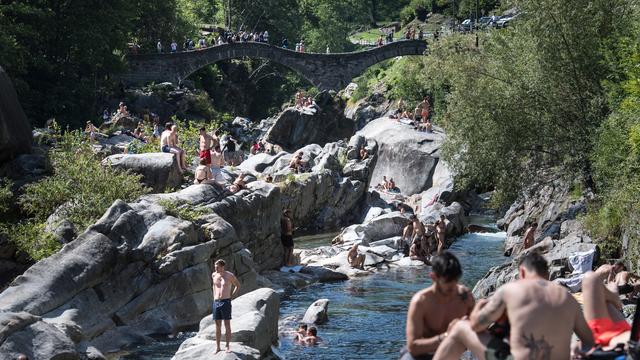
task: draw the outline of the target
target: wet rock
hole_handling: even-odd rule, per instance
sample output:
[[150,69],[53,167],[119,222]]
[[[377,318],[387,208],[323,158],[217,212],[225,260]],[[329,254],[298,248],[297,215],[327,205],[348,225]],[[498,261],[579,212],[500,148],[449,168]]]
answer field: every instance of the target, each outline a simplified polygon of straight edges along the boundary
[[381,215],[364,224],[353,225],[345,228],[332,242],[345,244],[356,243],[367,245],[374,241],[390,238],[397,235],[401,235],[403,228],[409,223],[409,219],[399,212]]
[[315,301],[307,310],[302,320],[303,323],[321,325],[328,321],[328,311],[329,299],[321,299]]

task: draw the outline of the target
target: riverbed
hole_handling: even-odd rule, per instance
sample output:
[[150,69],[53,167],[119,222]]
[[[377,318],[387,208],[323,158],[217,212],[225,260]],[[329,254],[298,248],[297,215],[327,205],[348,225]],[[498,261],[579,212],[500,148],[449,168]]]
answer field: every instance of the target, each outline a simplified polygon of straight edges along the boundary
[[[380,272],[368,277],[353,279],[344,282],[314,285],[299,291],[281,303],[280,341],[274,352],[283,359],[398,359],[399,350],[405,343],[405,323],[408,304],[414,293],[430,285],[429,266],[413,268],[398,268]],[[505,233],[487,234],[467,234],[458,238],[450,250],[456,254],[460,260],[463,268],[463,275],[461,282],[471,288],[492,267],[500,264],[505,261],[502,252]],[[294,342],[290,333],[311,303],[320,298],[330,299],[329,312],[329,322],[318,327],[319,335],[324,340],[320,345],[312,347],[302,346]]]
[[[280,343],[273,347],[274,353],[283,359],[289,360],[320,359],[396,359],[405,341],[405,323],[408,304],[414,293],[430,284],[429,266],[406,268],[394,268],[376,273],[370,276],[341,282],[313,285],[298,291],[282,301],[280,315]],[[462,283],[471,288],[491,267],[504,263],[503,251],[504,233],[467,234],[458,238],[450,248],[460,259],[463,269]],[[329,323],[317,327],[323,341],[320,345],[312,347],[301,346],[293,342],[290,332],[297,324],[310,304],[320,298],[329,298]],[[196,333],[182,333],[174,338],[164,338],[153,344],[142,346],[120,359],[169,360],[184,340]],[[329,244],[335,233],[296,237],[296,246],[300,248],[310,248]],[[491,225],[486,218],[475,218],[471,221],[476,224]]]

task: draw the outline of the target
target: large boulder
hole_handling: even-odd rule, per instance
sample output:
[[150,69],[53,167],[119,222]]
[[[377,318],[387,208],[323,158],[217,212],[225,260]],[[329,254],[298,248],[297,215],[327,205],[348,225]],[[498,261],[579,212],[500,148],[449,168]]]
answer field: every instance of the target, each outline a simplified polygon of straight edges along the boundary
[[19,154],[27,153],[31,150],[32,137],[31,126],[21,106],[12,83],[8,75],[0,65],[0,163],[7,161]]
[[344,229],[333,241],[335,243],[342,243],[346,244],[355,243],[366,245],[374,241],[386,239],[402,234],[402,230],[409,222],[409,218],[399,212],[387,213],[374,218],[367,222],[362,224],[352,225]]
[[[355,133],[354,123],[342,114],[342,105],[340,101],[326,100],[324,105],[319,104],[319,109],[314,113],[304,110],[300,110],[293,108],[288,108],[279,115],[274,124],[265,136],[267,141],[280,146],[287,151],[293,151],[302,147],[308,144],[318,144],[322,146],[327,143],[351,137]],[[327,98],[321,93],[316,98],[317,103],[320,97]]]
[[328,311],[329,299],[319,299],[314,302],[307,310],[302,320],[303,323],[320,325],[326,323],[328,320]]
[[182,177],[174,155],[167,153],[146,153],[144,154],[118,154],[107,157],[103,161],[103,165],[107,166],[109,165],[120,169],[129,170],[143,176],[142,181],[156,192],[163,192],[165,189],[178,187],[182,182]]
[[412,195],[428,189],[433,186],[433,175],[439,160],[439,149],[444,140],[443,132],[437,131],[432,133],[418,132],[411,126],[389,118],[380,118],[370,122],[361,130],[357,134],[376,141],[378,145],[378,158],[372,176],[371,182],[375,184],[383,182],[383,176],[393,179],[403,195]]
[[[231,338],[232,342],[231,347],[233,354],[229,356],[223,352],[215,354],[215,324],[211,316],[204,317],[200,323],[200,329],[196,336],[184,341],[173,358],[173,360],[180,360],[184,359],[195,360],[259,358],[271,352],[271,345],[278,341],[278,325],[280,298],[274,290],[266,288],[262,288],[232,300]],[[224,339],[221,344],[224,346]]]

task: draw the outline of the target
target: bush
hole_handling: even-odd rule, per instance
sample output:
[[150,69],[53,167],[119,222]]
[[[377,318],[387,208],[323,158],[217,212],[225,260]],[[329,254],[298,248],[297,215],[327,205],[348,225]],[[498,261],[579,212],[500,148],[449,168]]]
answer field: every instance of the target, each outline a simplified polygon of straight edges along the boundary
[[0,215],[2,215],[10,210],[11,206],[11,202],[13,197],[13,194],[11,190],[12,185],[13,185],[11,181],[7,179],[0,178]]
[[[57,211],[59,216],[68,220],[80,231],[95,222],[115,200],[132,201],[149,190],[140,184],[141,176],[113,168],[101,166],[100,159],[93,152],[91,145],[85,141],[86,137],[80,130],[66,132],[63,136],[58,134],[59,140],[49,153],[53,169],[53,175],[25,186],[23,195],[19,197],[18,202],[22,211],[31,217],[14,225],[6,223],[1,226],[1,231],[22,250],[27,253],[36,261],[52,254],[60,248],[60,244],[49,234],[44,232],[45,222],[50,215]],[[7,196],[8,186],[3,186],[0,192],[0,197]]]
[[165,200],[161,200],[157,203],[163,207],[165,211],[168,215],[183,219],[188,221],[195,222],[201,217],[208,214],[212,213],[212,209],[202,206],[195,206],[191,205],[184,201]]

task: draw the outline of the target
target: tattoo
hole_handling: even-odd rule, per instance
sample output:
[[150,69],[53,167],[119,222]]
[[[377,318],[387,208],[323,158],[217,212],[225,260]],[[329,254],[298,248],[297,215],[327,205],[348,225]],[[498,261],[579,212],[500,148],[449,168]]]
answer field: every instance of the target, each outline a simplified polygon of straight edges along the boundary
[[543,335],[540,339],[536,340],[533,334],[528,337],[524,334],[522,339],[526,348],[529,350],[528,360],[547,360],[551,359],[552,346],[545,340]]
[[483,326],[488,326],[494,321],[490,319],[501,308],[504,303],[503,294],[502,289],[499,289],[489,300],[487,304],[483,308],[479,310],[478,319],[479,324]]

